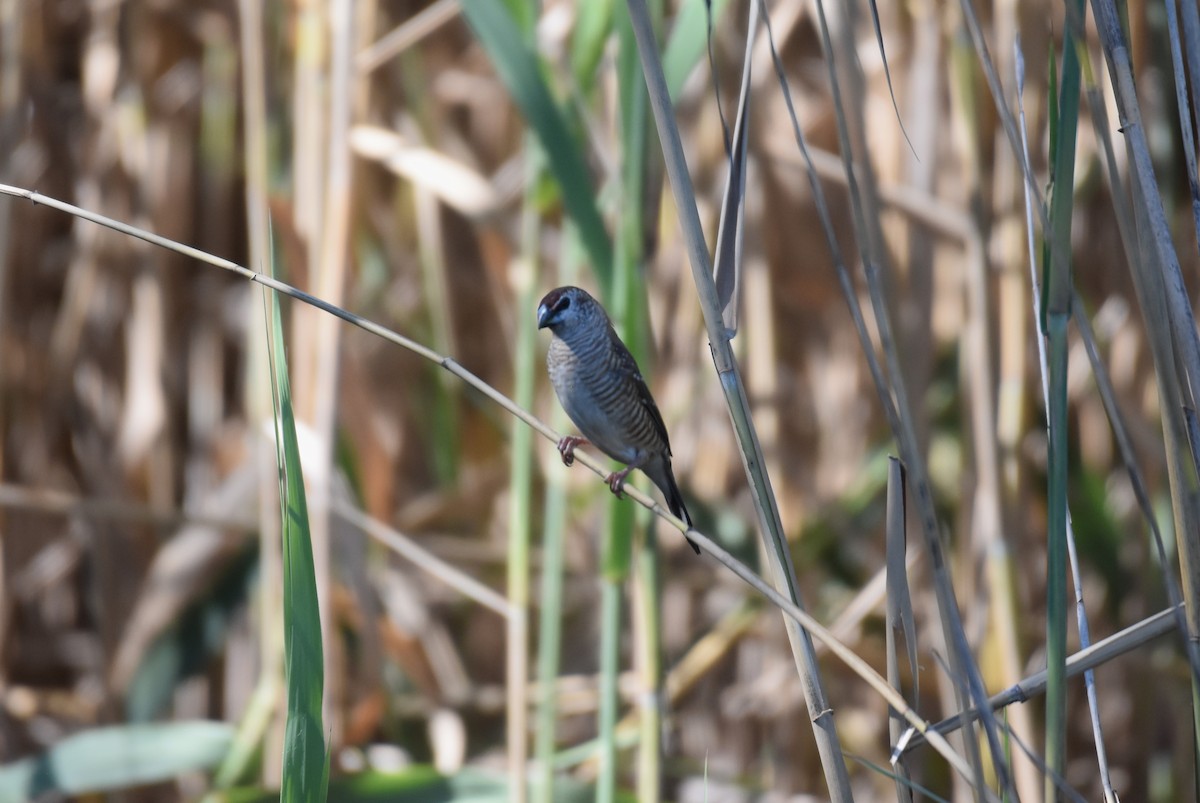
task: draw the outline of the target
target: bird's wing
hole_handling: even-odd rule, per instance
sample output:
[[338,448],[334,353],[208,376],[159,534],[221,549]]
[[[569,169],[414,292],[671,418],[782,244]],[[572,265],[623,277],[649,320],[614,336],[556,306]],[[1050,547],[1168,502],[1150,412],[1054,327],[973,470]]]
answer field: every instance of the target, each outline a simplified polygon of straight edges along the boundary
[[629,379],[636,395],[637,403],[649,417],[656,435],[660,438],[668,456],[672,454],[670,449],[669,438],[663,418],[633,356],[610,323],[608,333],[612,343],[615,369]]

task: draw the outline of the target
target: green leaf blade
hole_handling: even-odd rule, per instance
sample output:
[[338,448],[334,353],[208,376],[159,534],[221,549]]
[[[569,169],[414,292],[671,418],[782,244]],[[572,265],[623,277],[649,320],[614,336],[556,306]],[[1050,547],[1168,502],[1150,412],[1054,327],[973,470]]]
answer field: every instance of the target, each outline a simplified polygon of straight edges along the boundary
[[283,761],[281,802],[325,800],[328,780],[328,765],[322,720],[323,675],[323,648],[314,563],[302,470],[282,334],[283,330],[278,297],[272,293],[269,337],[271,342],[277,453],[279,463],[282,529],[284,628],[284,659],[287,688],[287,715]]

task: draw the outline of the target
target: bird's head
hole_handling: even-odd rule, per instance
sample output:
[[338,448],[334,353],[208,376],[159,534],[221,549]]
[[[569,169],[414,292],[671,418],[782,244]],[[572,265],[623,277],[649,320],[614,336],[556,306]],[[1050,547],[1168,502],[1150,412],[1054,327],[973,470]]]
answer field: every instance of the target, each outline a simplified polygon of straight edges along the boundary
[[543,297],[537,309],[538,328],[549,328],[553,332],[560,335],[572,329],[577,325],[591,320],[599,309],[597,302],[585,291],[577,287],[567,286],[552,290]]

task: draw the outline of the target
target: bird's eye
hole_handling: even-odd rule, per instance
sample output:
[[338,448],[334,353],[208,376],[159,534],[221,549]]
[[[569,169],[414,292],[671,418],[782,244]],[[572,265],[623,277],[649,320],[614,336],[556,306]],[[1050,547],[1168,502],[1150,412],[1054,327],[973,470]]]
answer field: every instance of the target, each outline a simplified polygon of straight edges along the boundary
[[560,312],[564,311],[570,307],[571,300],[569,296],[564,296],[558,303],[555,308],[556,312]]

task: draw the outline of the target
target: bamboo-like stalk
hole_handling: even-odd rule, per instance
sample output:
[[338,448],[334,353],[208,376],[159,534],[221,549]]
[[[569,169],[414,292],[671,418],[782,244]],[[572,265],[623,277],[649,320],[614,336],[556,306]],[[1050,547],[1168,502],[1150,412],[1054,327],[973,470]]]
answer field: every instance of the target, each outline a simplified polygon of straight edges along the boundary
[[[764,460],[737,365],[724,324],[713,278],[710,260],[700,224],[693,191],[645,0],[629,0],[628,4],[667,171],[677,207],[718,376],[727,401],[754,500],[760,531],[766,544],[773,580],[787,595],[793,605],[799,607],[799,590],[770,481],[764,470]],[[833,710],[826,697],[809,633],[789,623],[787,631],[801,680],[831,798],[840,802],[854,799],[833,718]]]
[[[526,686],[529,674],[528,655],[529,561],[533,507],[533,462],[532,433],[514,420],[510,456],[510,500],[508,530],[507,593],[511,613],[506,630],[507,747],[509,795],[511,800],[521,802],[527,797],[525,769],[528,754]],[[520,257],[510,267],[517,300],[517,339],[514,358],[514,399],[523,407],[532,407],[535,380],[536,322],[532,311],[535,307],[539,266],[539,238],[540,216],[530,188],[521,213]],[[537,142],[530,135],[526,140],[528,188],[536,187],[541,162]]]
[[[0,147],[6,153],[12,153],[16,146],[18,110],[22,100],[22,68],[21,47],[24,18],[19,0],[0,0]],[[7,303],[11,281],[8,275],[13,263],[6,256],[11,253],[12,212],[13,200],[5,197],[0,203],[0,330],[7,330],[9,324]],[[0,181],[16,180],[11,160],[5,160],[0,170]],[[9,616],[0,616],[0,643],[6,642],[9,628]],[[0,579],[0,600],[10,599],[5,579]],[[0,419],[7,420],[6,401],[0,399]],[[4,576],[4,556],[0,551],[0,578]],[[0,459],[4,458],[4,450],[0,446]]]
[[[268,169],[265,67],[262,48],[263,36],[262,5],[251,0],[239,0],[241,70],[243,106],[243,145],[245,156],[245,195],[250,262],[266,270],[271,258],[267,203]],[[276,503],[270,494],[262,493],[259,502],[260,586],[259,631],[261,664],[259,688],[282,687],[283,655],[281,600],[281,555]],[[266,378],[269,370],[265,340],[256,334],[267,329],[262,304],[249,304],[247,314],[246,412],[251,421],[262,423],[271,416],[272,403]],[[262,773],[265,782],[274,783],[281,773],[283,723],[278,711],[264,744]],[[257,459],[263,488],[273,487],[274,459],[262,441]]]
[[[538,655],[537,664],[538,680],[541,691],[538,695],[534,747],[539,780],[535,787],[536,799],[541,803],[553,803],[554,793],[557,705],[553,687],[559,673],[561,646],[564,567],[564,541],[566,536],[567,490],[559,475],[549,479],[544,499],[544,513]],[[564,284],[574,284],[578,272],[572,244],[571,230],[568,226],[559,263],[559,279]],[[560,405],[555,405],[551,423],[557,431],[568,421]]]
[[[552,803],[554,796],[557,702],[553,687],[560,668],[564,561],[563,544],[566,534],[567,495],[564,484],[560,481],[550,483],[544,498],[544,512],[542,558],[542,576],[540,590],[540,616],[538,624],[538,651],[537,670],[539,690],[534,731],[534,750],[538,779],[534,786],[534,798],[540,803]],[[560,413],[560,424],[566,414]]]
[[[1074,586],[1079,634],[1082,647],[1086,649],[1091,643],[1088,620],[1083,603],[1082,582],[1070,512],[1063,499],[1065,514],[1064,533]],[[1111,803],[1115,799],[1110,776],[1099,714],[1098,700],[1093,671],[1084,672],[1093,731],[1093,737],[1105,798]],[[1033,318],[1038,321],[1042,304],[1035,259],[1034,232],[1030,210],[1030,202],[1026,193],[1026,216],[1030,271]],[[1049,366],[1046,354],[1046,342],[1039,331],[1037,338],[1040,374],[1045,408],[1051,411],[1051,399]],[[1016,67],[1017,101],[1022,124],[1023,158],[1028,161],[1028,157],[1024,112],[1021,97],[1024,83],[1023,59],[1018,49]],[[1065,644],[1062,668],[1051,671],[1048,664],[1048,679],[1055,680],[1060,671],[1065,673]],[[1052,711],[1057,704],[1048,694],[1048,711]],[[1073,309],[1074,317],[1082,317],[1082,311]],[[1074,308],[1077,301],[1073,296],[1068,303]],[[1053,778],[1047,776],[1047,789]],[[1062,614],[1065,621],[1065,600]],[[1065,677],[1056,681],[1065,683]],[[1054,236],[1064,236],[1061,231]],[[1066,235],[1069,239],[1069,225]],[[1047,763],[1053,769],[1053,762]]]
[[[1066,700],[1065,675],[1066,643],[1066,589],[1067,467],[1066,374],[1068,365],[1067,330],[1068,310],[1048,315],[1047,321],[1049,394],[1048,428],[1049,442],[1048,538],[1046,592],[1047,614],[1047,652],[1048,674],[1045,732],[1047,764],[1053,772],[1061,775],[1065,767]],[[1047,777],[1044,792],[1047,800],[1055,800],[1055,789],[1052,779]]]
[[654,517],[638,514],[636,527],[644,535],[637,541],[634,559],[634,618],[638,625],[635,632],[636,644],[635,655],[636,669],[641,692],[638,697],[639,727],[636,786],[638,800],[655,803],[660,800],[663,786],[663,716],[665,705],[661,608],[662,596],[660,562]]
[[[347,140],[354,116],[353,61],[358,39],[355,27],[355,4],[350,0],[336,0],[328,9],[328,32],[331,46],[328,70],[328,141],[325,146],[321,226],[318,249],[309,249],[316,257],[314,284],[318,295],[340,305],[345,293],[352,207],[351,151]],[[343,663],[337,623],[330,603],[333,581],[330,540],[331,514],[328,483],[316,483],[311,490],[312,537],[323,626],[326,662],[325,681],[325,721],[333,744],[340,743],[342,727]],[[337,421],[341,327],[324,315],[313,321],[311,348],[313,384],[306,389],[309,395],[297,403],[306,402],[316,438],[315,464],[331,472],[337,435]],[[313,55],[300,53],[299,59]]]
[[[1044,303],[1039,309],[1039,325],[1047,341],[1048,509],[1047,513],[1046,644],[1048,677],[1045,722],[1045,760],[1052,773],[1063,775],[1066,765],[1066,690],[1065,686],[1068,537],[1067,479],[1068,463],[1067,398],[1068,347],[1067,340],[1073,284],[1070,259],[1057,260],[1046,256],[1042,270],[1046,280]],[[1076,140],[1081,76],[1079,61],[1070,29],[1064,33],[1061,80],[1058,97],[1050,96],[1052,187],[1049,227],[1043,234],[1052,244],[1047,250],[1069,255],[1073,205]],[[1055,800],[1056,786],[1048,775],[1044,789],[1045,800]],[[1082,0],[1074,0],[1078,9]]]
[[[611,803],[616,796],[618,751],[616,729],[619,713],[618,676],[620,671],[620,638],[623,604],[622,589],[631,569],[635,518],[632,510],[614,497],[607,500],[602,550],[600,628],[600,704],[598,714],[599,769],[595,797],[596,803]],[[618,243],[614,250],[615,260],[612,273],[612,297],[608,300],[614,323],[635,358],[642,356],[643,346],[642,328],[635,321],[640,307],[633,302],[635,283],[635,267],[632,256],[624,243]]]
[[[320,251],[316,246],[323,229],[321,217],[325,209],[324,181],[326,174],[321,156],[325,151],[328,106],[323,102],[328,76],[325,71],[328,45],[325,11],[327,4],[314,0],[297,0],[292,4],[291,19],[295,44],[292,93],[293,137],[291,144],[291,160],[294,171],[294,225],[299,235],[311,244],[310,253],[314,256]],[[296,379],[298,388],[304,375],[298,371]],[[306,369],[301,362],[297,367]]]
[[[614,304],[624,324],[625,341],[640,365],[647,366],[653,341],[648,332],[643,265],[653,256],[646,251],[648,219],[653,226],[658,218],[657,203],[647,203],[654,175],[650,167],[650,124],[647,93],[639,71],[637,47],[627,15],[616,15],[618,120],[621,149],[620,194],[622,200],[615,239]],[[641,532],[641,538],[627,539],[620,547],[631,551],[623,560],[632,561],[633,603],[631,609],[634,628],[636,669],[642,684],[639,706],[641,731],[638,743],[636,784],[638,801],[657,803],[662,791],[662,699],[663,695],[661,606],[658,543],[652,517],[629,517],[630,533]],[[662,3],[656,2],[652,11],[656,29],[662,21]],[[612,737],[615,743],[616,721],[612,722]]]
[[624,575],[615,578],[607,571],[615,557],[614,543],[627,539],[633,516],[622,515],[633,512],[626,506],[620,506],[614,498],[607,505],[607,518],[603,551],[606,570],[602,579],[599,618],[600,622],[599,703],[597,722],[598,738],[598,772],[595,790],[595,800],[599,803],[611,803],[616,797],[617,753],[616,726],[619,706],[618,681],[620,670],[620,626],[622,606],[621,591]]

